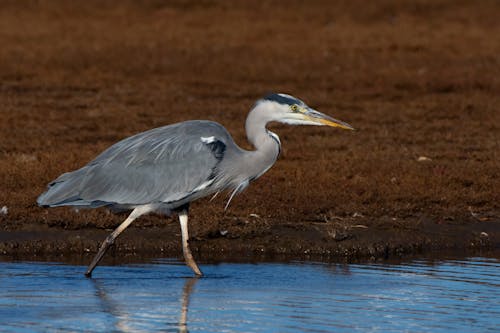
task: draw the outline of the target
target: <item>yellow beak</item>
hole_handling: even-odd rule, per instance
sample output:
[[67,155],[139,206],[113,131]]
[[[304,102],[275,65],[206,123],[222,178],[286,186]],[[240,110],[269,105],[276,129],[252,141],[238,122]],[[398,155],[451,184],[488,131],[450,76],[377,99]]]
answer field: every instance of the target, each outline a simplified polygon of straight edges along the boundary
[[306,108],[303,113],[306,117],[309,120],[318,123],[318,124],[325,125],[333,127],[338,127],[344,129],[351,130],[355,130],[352,126],[347,123],[331,117],[315,110],[310,108]]

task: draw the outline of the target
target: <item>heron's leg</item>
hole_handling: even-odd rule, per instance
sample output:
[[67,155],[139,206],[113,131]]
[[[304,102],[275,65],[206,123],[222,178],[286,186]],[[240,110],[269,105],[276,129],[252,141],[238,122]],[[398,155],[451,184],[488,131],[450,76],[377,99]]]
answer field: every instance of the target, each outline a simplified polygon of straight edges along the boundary
[[148,211],[142,207],[136,207],[131,213],[124,222],[117,227],[103,242],[97,254],[94,258],[90,265],[89,265],[85,274],[86,277],[91,277],[92,272],[104,255],[109,247],[113,244],[116,238],[138,217],[142,215]]
[[182,210],[179,214],[179,219],[181,227],[182,241],[182,245],[183,253],[186,263],[194,272],[198,277],[203,275],[195,261],[190,250],[188,242],[189,238],[188,231],[188,210]]

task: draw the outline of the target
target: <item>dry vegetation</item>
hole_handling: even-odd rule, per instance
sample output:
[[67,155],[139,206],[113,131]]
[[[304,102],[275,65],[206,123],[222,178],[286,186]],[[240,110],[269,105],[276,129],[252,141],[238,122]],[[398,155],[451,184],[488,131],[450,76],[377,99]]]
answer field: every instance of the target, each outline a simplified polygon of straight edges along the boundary
[[[192,206],[194,234],[206,235],[220,228],[238,228],[233,234],[272,230],[273,225],[305,224],[315,222],[371,225],[415,223],[424,220],[439,224],[498,223],[500,212],[500,21],[500,4],[495,1],[187,1],[2,1],[0,11],[0,205],[8,207],[8,214],[0,214],[0,230],[35,230],[40,225],[69,229],[113,227],[123,219],[101,210],[76,213],[69,209],[44,210],[34,203],[48,182],[63,172],[82,166],[109,145],[136,132],[182,120],[203,119],[217,120],[228,128],[238,143],[247,148],[243,126],[245,115],[256,99],[271,91],[292,93],[317,109],[352,124],[358,131],[352,133],[326,128],[272,126],[282,139],[283,153],[276,166],[233,201],[229,211],[223,213],[223,197],[209,203],[205,200]],[[138,220],[137,226],[164,226],[164,219],[154,217]],[[244,224],[251,213],[259,216]]]

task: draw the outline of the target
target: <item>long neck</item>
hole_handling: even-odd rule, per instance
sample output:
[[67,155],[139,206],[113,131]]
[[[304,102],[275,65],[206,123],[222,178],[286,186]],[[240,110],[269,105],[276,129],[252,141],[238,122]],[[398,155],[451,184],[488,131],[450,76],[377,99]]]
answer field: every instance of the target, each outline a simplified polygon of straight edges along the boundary
[[264,109],[258,105],[250,111],[247,117],[245,125],[247,137],[250,143],[255,147],[255,151],[250,152],[249,158],[253,160],[248,162],[254,165],[259,166],[262,170],[258,172],[258,176],[274,164],[280,152],[280,142],[278,136],[266,129],[266,124],[272,120]]
[[280,145],[278,136],[266,130],[266,124],[271,121],[264,110],[257,105],[250,112],[247,117],[245,126],[248,139],[256,149],[248,151],[235,146],[235,149],[228,149],[225,154],[218,169],[222,170],[220,178],[220,187],[230,187],[234,188],[236,193],[244,189],[250,181],[259,177],[271,167],[276,161],[280,152]]

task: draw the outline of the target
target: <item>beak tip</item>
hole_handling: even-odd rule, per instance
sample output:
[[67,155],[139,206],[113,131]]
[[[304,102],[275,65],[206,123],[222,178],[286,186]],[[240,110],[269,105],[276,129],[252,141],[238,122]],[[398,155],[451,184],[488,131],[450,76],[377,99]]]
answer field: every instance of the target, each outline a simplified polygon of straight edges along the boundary
[[347,123],[343,122],[340,122],[340,121],[334,125],[333,126],[342,128],[343,129],[352,131],[356,131],[356,129],[354,127]]

